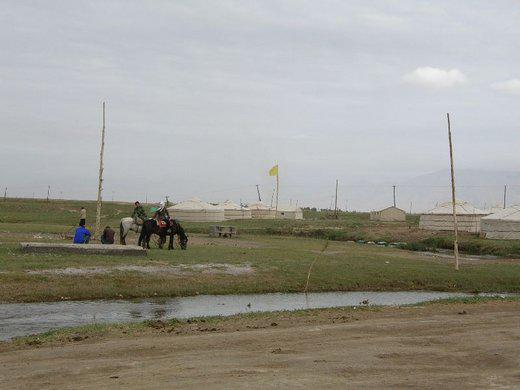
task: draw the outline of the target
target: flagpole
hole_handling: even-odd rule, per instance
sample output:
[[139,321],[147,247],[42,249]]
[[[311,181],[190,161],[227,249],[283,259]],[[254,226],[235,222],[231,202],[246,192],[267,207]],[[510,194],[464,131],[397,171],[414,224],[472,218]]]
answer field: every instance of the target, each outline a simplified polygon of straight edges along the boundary
[[[276,219],[278,210],[279,202],[279,167],[277,162],[276,165],[272,167],[269,171],[269,176],[276,176],[276,198],[275,213],[275,217]],[[271,211],[272,209],[272,197],[271,199]]]
[[276,180],[276,208],[275,212],[277,217],[278,208],[279,196],[279,175],[277,171]]

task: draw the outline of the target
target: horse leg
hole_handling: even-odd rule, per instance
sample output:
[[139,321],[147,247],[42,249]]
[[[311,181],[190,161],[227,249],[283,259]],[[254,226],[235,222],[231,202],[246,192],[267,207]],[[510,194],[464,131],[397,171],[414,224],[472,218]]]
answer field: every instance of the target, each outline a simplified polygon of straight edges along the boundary
[[125,239],[126,235],[124,230],[125,230],[122,222],[120,222],[120,244],[122,245],[126,245],[126,243]]
[[159,235],[159,239],[158,243],[159,249],[163,249],[164,241],[165,241],[165,237],[161,235]]
[[144,228],[139,235],[138,242],[138,246],[142,246],[144,237]]
[[153,233],[147,233],[146,236],[146,245],[147,249],[151,249],[150,245],[150,241]]
[[143,227],[139,236],[138,245],[144,248],[145,249],[150,249],[149,244],[150,235],[148,234],[147,233]]
[[172,231],[170,234],[169,241],[168,250],[173,250],[174,248],[173,242],[174,238],[174,235]]

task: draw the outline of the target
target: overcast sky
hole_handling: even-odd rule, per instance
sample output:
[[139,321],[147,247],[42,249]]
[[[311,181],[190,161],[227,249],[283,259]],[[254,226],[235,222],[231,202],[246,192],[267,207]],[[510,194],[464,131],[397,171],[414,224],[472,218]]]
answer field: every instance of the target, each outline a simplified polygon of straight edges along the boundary
[[107,126],[104,198],[160,200],[166,194],[178,201],[195,195],[209,201],[234,200],[255,201],[255,184],[260,184],[264,198],[270,198],[273,180],[266,173],[275,162],[280,162],[281,200],[299,199],[300,203],[328,206],[336,178],[340,179],[342,196],[348,197],[348,183],[398,181],[448,167],[445,112],[452,113],[457,168],[518,170],[520,143],[520,9],[518,1],[242,1],[3,1],[0,16],[0,182],[12,195],[43,196],[49,183],[55,197],[94,199],[97,191],[97,173],[101,120],[101,101],[107,101]]

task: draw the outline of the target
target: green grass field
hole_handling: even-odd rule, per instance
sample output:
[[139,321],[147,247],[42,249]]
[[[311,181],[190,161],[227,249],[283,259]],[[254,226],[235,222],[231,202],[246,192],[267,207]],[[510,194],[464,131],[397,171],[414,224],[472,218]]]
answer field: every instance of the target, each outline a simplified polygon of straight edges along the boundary
[[[402,223],[390,223],[370,222],[368,213],[350,213],[339,212],[339,219],[331,219],[326,212],[304,210],[305,219],[301,221],[281,220],[239,220],[231,222],[243,234],[302,237],[340,241],[362,240],[367,241],[405,242],[404,249],[421,251],[453,248],[453,236],[448,232],[437,232],[425,231],[418,228],[419,215],[409,215],[407,221]],[[24,233],[44,233],[61,234],[72,233],[79,219],[79,208],[84,205],[87,209],[87,226],[94,227],[96,205],[94,201],[56,200],[51,201],[28,199],[9,199],[5,202],[0,201],[0,233],[4,234],[4,241],[9,234]],[[468,233],[461,233],[459,247],[462,252],[478,255],[492,255],[504,257],[520,257],[520,242],[513,240],[487,240]],[[117,230],[121,217],[130,216],[134,205],[130,203],[114,202],[104,202],[102,212],[102,226],[109,225]],[[206,234],[211,223],[184,223],[185,228],[191,233]],[[149,210],[151,204],[144,207]]]
[[[464,262],[460,271],[454,271],[450,260],[435,259],[417,252],[348,242],[346,236],[327,237],[316,232],[339,232],[346,235],[357,233],[367,238],[376,235],[388,241],[433,240],[449,242],[449,234],[430,234],[418,229],[416,218],[401,224],[371,224],[366,214],[342,214],[339,220],[328,220],[323,213],[308,213],[305,221],[232,221],[242,234],[236,239],[208,239],[204,233],[209,224],[185,224],[191,239],[188,251],[172,251],[152,249],[146,258],[107,256],[22,254],[18,248],[19,241],[65,241],[63,234],[72,231],[77,222],[79,207],[84,204],[88,211],[88,221],[94,217],[95,207],[94,202],[65,201],[39,201],[18,199],[0,203],[0,301],[9,302],[32,301],[49,301],[65,299],[137,298],[142,297],[270,292],[303,292],[309,268],[327,239],[331,240],[327,251],[317,259],[310,278],[309,291],[388,290],[414,290],[514,292],[520,291],[520,262],[509,260],[488,260]],[[117,226],[120,218],[131,214],[132,204],[106,203],[103,209],[103,225]],[[188,267],[190,272],[178,273],[145,272],[112,269],[124,265],[151,267]],[[251,267],[252,273],[232,274],[206,271],[198,266],[205,265],[218,268],[223,264]],[[82,275],[72,274],[40,273],[44,271],[68,268],[80,269],[102,267],[107,273]],[[469,235],[463,237],[463,242],[473,242],[493,248],[515,248],[516,242],[489,242]]]

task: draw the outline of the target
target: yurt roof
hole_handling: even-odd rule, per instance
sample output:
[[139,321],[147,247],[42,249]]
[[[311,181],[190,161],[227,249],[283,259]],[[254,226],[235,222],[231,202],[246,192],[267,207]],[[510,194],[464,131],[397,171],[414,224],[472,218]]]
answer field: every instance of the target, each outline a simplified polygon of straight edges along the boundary
[[[487,215],[488,213],[475,207],[468,202],[459,200],[456,200],[455,204],[456,208],[456,215]],[[452,201],[448,202],[442,203],[440,205],[424,214],[448,215],[451,215],[453,212]]]
[[223,208],[226,210],[248,210],[248,208],[242,206],[230,200],[226,200],[226,201],[220,204],[219,207]]
[[520,205],[515,205],[504,209],[492,214],[485,217],[483,217],[483,219],[492,220],[499,220],[516,221],[520,221]]
[[501,206],[494,206],[484,210],[488,213],[486,214],[494,214],[502,211],[505,209]]
[[191,198],[184,201],[178,203],[168,208],[168,210],[185,210],[189,211],[208,210],[212,210],[216,211],[218,210],[222,210],[222,207],[213,205],[203,201],[197,198]]
[[[404,210],[399,208],[395,206],[389,206],[387,207],[376,211],[380,212],[392,209],[398,210],[404,212],[405,212]],[[451,203],[450,204],[451,206]]]
[[257,202],[249,205],[249,209],[254,210],[269,210],[273,209],[271,207],[266,205],[262,202]]

